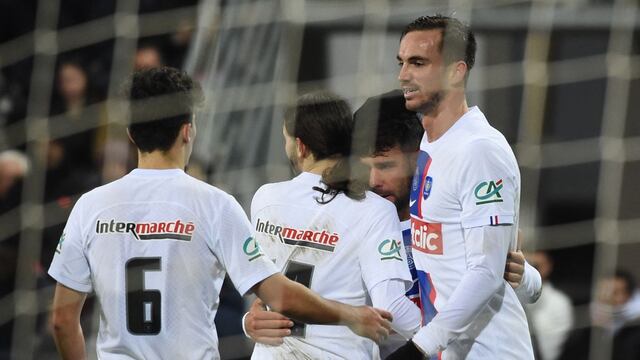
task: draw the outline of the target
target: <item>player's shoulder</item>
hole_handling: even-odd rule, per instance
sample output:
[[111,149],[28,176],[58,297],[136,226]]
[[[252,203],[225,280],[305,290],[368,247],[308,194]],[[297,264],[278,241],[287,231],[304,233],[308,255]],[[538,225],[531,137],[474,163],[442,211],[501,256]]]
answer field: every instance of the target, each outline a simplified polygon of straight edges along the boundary
[[290,179],[285,181],[269,183],[264,184],[258,188],[253,197],[252,204],[256,204],[273,199],[281,199],[285,194],[289,193],[294,185]]
[[482,156],[487,153],[513,153],[504,135],[490,124],[483,113],[476,107],[474,107],[464,122],[462,130],[458,135],[455,141],[457,144],[454,151],[466,158],[474,158],[478,156]]
[[381,215],[386,216],[390,214],[394,214],[397,215],[397,211],[394,204],[371,191],[367,191],[364,199],[353,203],[358,207],[359,207],[358,211],[364,215],[364,218],[375,218],[375,215]]
[[104,184],[93,189],[85,193],[78,199],[77,203],[90,203],[95,204],[110,198],[114,193],[117,193],[122,184],[122,178],[121,178],[105,184]]

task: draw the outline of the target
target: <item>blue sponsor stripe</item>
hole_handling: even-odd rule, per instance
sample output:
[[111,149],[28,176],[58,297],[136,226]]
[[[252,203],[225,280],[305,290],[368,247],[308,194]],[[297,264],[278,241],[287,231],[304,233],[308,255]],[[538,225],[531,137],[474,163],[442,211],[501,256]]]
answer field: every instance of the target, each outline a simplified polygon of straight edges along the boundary
[[427,152],[421,150],[418,155],[416,171],[413,178],[411,191],[410,198],[410,214],[421,217],[420,208],[420,198],[422,197],[424,177],[425,168],[430,158]]
[[419,286],[417,272],[413,258],[411,247],[412,246],[411,235],[411,228],[402,231],[403,239],[403,243],[405,247],[407,258],[407,262],[408,266],[413,282],[413,286],[406,292],[406,296],[410,299],[412,299],[419,296]]
[[418,280],[420,288],[420,293],[422,309],[423,321],[423,325],[427,324],[436,316],[438,312],[434,305],[435,296],[436,292],[431,280],[429,273],[417,269]]

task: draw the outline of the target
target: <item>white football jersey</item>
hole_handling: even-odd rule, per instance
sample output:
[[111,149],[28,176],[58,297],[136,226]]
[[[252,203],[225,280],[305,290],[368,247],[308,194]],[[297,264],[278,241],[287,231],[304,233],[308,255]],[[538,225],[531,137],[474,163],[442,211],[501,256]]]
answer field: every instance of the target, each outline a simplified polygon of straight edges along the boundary
[[214,324],[220,290],[227,270],[238,291],[243,295],[255,284],[278,271],[271,262],[263,256],[251,235],[250,224],[239,204],[229,195],[176,169],[168,170],[135,169],[123,178],[95,189],[82,196],[74,206],[59,243],[49,273],[58,282],[74,290],[87,293],[95,291],[101,306],[100,326],[97,341],[98,357],[105,359],[219,359],[217,335]]
[[[484,115],[477,107],[473,107],[462,117],[440,138],[429,143],[425,134],[421,143],[417,170],[412,185],[410,202],[412,227],[413,257],[418,273],[424,324],[428,323],[445,305],[468,268],[463,230],[476,227],[511,224],[513,244],[515,246],[520,190],[520,173],[515,157],[504,136],[498,131],[489,125]],[[528,359],[532,352],[526,317],[513,289],[505,281],[502,289],[495,294],[463,335],[459,337],[442,352],[442,359],[480,359],[499,358]]]
[[[370,192],[360,201],[355,201],[340,193],[328,204],[321,204],[316,201],[321,194],[312,187],[321,186],[319,174],[303,173],[289,181],[264,185],[254,195],[251,208],[251,217],[256,239],[260,247],[264,252],[286,276],[303,284],[325,298],[356,306],[369,304],[368,290],[381,281],[388,279],[401,279],[409,289],[412,279],[405,261],[406,257],[397,213],[392,203]],[[271,346],[256,344],[252,359],[373,359],[379,357],[377,345],[371,340],[357,336],[347,326],[295,324],[290,337],[286,337],[282,346]]]

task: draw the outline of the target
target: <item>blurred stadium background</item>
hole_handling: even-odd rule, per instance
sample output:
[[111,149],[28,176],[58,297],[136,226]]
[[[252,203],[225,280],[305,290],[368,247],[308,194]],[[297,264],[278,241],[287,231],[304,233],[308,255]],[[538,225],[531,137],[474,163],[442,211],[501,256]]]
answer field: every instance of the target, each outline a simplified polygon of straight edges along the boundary
[[[449,13],[470,23],[479,41],[477,60],[469,82],[469,104],[477,104],[514,147],[522,172],[521,226],[526,237],[525,250],[545,249],[556,262],[551,281],[571,298],[575,314],[574,329],[590,326],[589,305],[596,295],[596,281],[613,268],[625,268],[640,279],[640,120],[640,13],[636,0],[565,0],[529,1],[489,0],[464,1],[362,0],[96,0],[1,0],[0,5],[0,154],[0,208],[0,358],[27,359],[56,358],[55,349],[45,322],[54,282],[45,274],[67,217],[79,194],[128,172],[135,163],[115,97],[123,79],[135,68],[165,64],[184,69],[202,82],[207,96],[206,106],[199,115],[196,148],[189,172],[235,195],[247,210],[254,191],[263,183],[285,179],[291,175],[284,153],[281,132],[281,109],[301,92],[326,87],[348,99],[355,110],[368,97],[397,87],[396,53],[402,28],[420,14]],[[223,358],[241,358],[250,353],[251,344],[241,333],[242,299],[227,287],[217,320]],[[92,304],[83,319],[90,353],[93,357],[98,304]],[[611,337],[592,337],[590,358],[610,359]],[[18,163],[22,153],[31,165],[24,176],[14,175],[10,163]]]

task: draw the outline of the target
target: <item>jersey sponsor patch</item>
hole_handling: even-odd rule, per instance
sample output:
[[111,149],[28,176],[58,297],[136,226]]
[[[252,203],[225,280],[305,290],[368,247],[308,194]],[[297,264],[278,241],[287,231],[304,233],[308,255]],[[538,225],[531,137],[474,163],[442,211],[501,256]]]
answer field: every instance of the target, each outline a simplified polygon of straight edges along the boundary
[[186,241],[191,241],[194,232],[197,226],[192,222],[182,222],[181,220],[156,222],[140,222],[140,223],[116,221],[114,218],[110,220],[97,220],[95,229],[97,234],[126,233],[130,233],[138,240],[161,240],[168,239]]
[[65,233],[63,232],[56,247],[55,252],[56,253],[60,254],[62,250],[63,243],[65,238]]
[[379,243],[378,251],[381,256],[380,260],[395,260],[402,261],[401,253],[400,252],[401,246],[400,242],[392,239],[386,239]]
[[325,230],[295,229],[296,228],[277,225],[268,221],[263,221],[258,218],[256,224],[256,231],[267,234],[277,236],[282,243],[295,246],[301,246],[331,252],[333,252],[340,239],[340,235],[334,232],[332,233]]
[[476,201],[476,205],[481,205],[490,203],[503,202],[502,197],[500,193],[503,187],[503,179],[498,180],[494,181],[493,180],[480,182],[474,189],[474,194]]
[[412,248],[427,254],[438,255],[442,255],[443,253],[442,224],[438,223],[429,223],[412,217],[411,224]]
[[243,252],[249,257],[249,261],[252,261],[262,256],[263,254],[259,245],[255,239],[254,237],[249,237],[244,241],[243,246]]
[[433,179],[431,176],[427,176],[425,179],[425,183],[423,191],[423,199],[426,200],[429,196],[430,195],[433,183]]

